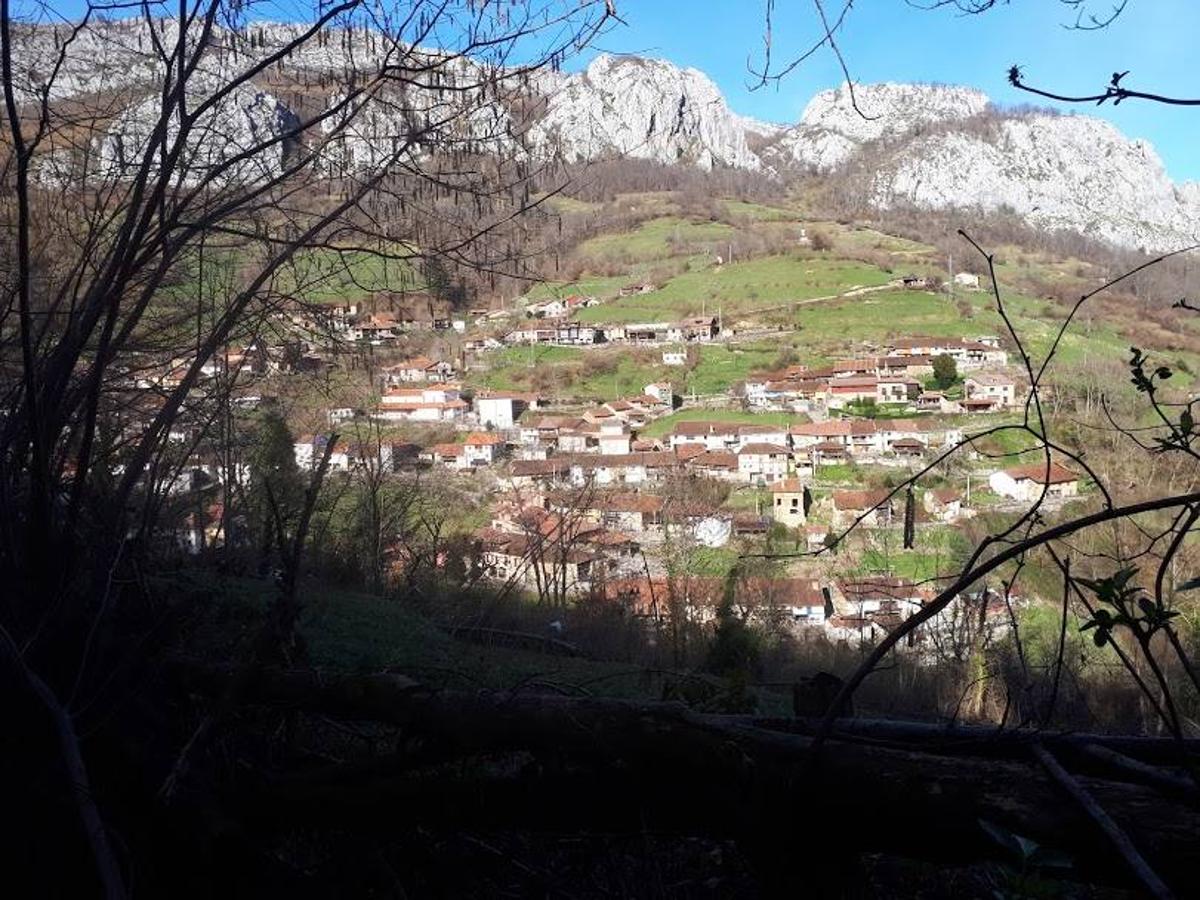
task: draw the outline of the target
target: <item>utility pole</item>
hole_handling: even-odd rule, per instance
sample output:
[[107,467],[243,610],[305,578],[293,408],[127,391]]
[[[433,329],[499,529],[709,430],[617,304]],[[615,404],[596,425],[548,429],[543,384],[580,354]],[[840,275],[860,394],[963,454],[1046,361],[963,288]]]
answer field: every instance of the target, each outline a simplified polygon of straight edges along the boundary
[[953,260],[952,252],[950,252],[948,256],[948,283],[951,302],[954,302],[955,298]]

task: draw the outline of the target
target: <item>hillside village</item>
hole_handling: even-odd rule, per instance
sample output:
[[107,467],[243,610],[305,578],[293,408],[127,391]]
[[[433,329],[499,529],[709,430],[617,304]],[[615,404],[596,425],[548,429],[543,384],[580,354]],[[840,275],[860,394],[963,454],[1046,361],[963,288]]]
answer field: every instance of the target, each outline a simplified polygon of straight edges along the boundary
[[[287,313],[282,346],[260,342],[231,350],[208,372],[213,382],[237,382],[231,403],[246,409],[275,402],[262,394],[296,380],[343,385],[305,398],[288,416],[296,466],[309,473],[326,457],[334,479],[363,471],[456,484],[474,508],[456,524],[470,544],[469,568],[482,584],[556,603],[599,601],[649,621],[663,614],[666,597],[683,593],[695,619],[710,617],[739,558],[769,549],[784,560],[758,587],[770,602],[749,614],[772,617],[796,632],[865,647],[932,597],[968,545],[960,529],[977,516],[1017,512],[1036,502],[1052,509],[1087,491],[1087,480],[1060,460],[978,452],[972,436],[1022,416],[1027,378],[1014,362],[1008,338],[970,330],[975,320],[957,322],[956,334],[931,335],[903,329],[903,320],[861,336],[847,332],[811,362],[792,361],[778,350],[803,333],[742,310],[654,321],[603,321],[605,309],[628,298],[654,300],[658,287],[635,279],[604,296],[568,292],[546,301],[530,297],[506,307],[457,311],[425,300],[399,303],[390,294],[295,308]],[[870,303],[872,295],[942,305],[955,315],[950,292],[984,309],[990,300],[977,275],[963,272],[944,281],[922,266],[924,274],[896,277],[881,272],[869,289],[855,284],[801,303]],[[633,352],[657,378],[640,383],[599,375],[586,399],[529,384],[508,388],[496,372],[509,372],[514,383],[547,367],[559,352],[583,368]],[[235,529],[216,500],[183,525],[177,539],[190,553],[221,544]],[[696,391],[694,374],[714,354],[751,357],[742,377],[727,377],[719,390]],[[221,469],[196,457],[193,477],[179,489],[220,495]],[[1011,609],[987,591],[962,602],[980,604],[990,627],[1007,628]],[[892,487],[927,466],[933,473],[915,493]]]
[[645,897],[651,900],[775,897],[1183,898],[1200,862],[1200,266],[1200,188],[1188,143],[1199,103],[1180,85],[1200,4],[1173,4],[1170,27],[1127,1],[725,4],[612,1],[263,4],[208,0],[191,5],[0,3],[0,79],[5,86],[0,407],[0,655],[7,737],[0,794],[13,822],[7,879],[49,897]]

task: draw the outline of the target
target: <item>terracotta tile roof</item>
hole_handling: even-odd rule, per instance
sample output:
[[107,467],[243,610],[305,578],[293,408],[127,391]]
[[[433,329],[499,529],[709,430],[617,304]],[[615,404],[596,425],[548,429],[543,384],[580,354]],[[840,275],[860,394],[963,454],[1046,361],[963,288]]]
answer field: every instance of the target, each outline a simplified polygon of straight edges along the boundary
[[476,392],[476,399],[495,399],[502,400],[506,399],[528,403],[533,403],[539,401],[539,396],[534,393],[511,391],[486,390]]
[[737,468],[737,456],[731,452],[723,451],[707,451],[689,459],[688,464],[699,468],[718,469],[727,469],[732,470]]
[[1052,461],[1048,466],[1043,462],[1006,469],[1005,473],[1015,480],[1030,480],[1036,483],[1048,485],[1066,483],[1077,481],[1079,476],[1070,470]]
[[819,582],[813,579],[799,577],[783,578],[770,578],[759,576],[750,576],[738,580],[737,589],[740,595],[744,593],[752,596],[769,597],[781,605],[810,608],[824,608],[826,601]]
[[663,511],[666,502],[663,497],[654,494],[634,493],[618,493],[616,494],[600,494],[591,503],[592,508],[606,511],[650,514]]
[[558,459],[553,458],[545,460],[516,460],[511,463],[510,472],[515,477],[532,477],[556,475],[566,471],[570,468]]
[[427,370],[438,364],[434,361],[424,356],[419,356],[409,359],[400,361],[390,366],[384,367],[384,371],[423,370]]
[[840,581],[838,587],[850,602],[911,600],[922,601],[926,592],[923,588],[917,586],[907,579],[883,575],[874,575]]
[[789,430],[791,435],[814,437],[842,436],[851,434],[851,420],[831,419],[823,422],[804,423],[791,426]]
[[879,379],[873,376],[868,377],[848,377],[836,379],[830,382],[830,390],[834,392],[843,391],[873,389],[877,386]]
[[888,498],[890,491],[886,489],[877,489],[875,490],[837,490],[832,493],[835,510],[863,511],[879,508]]
[[799,478],[788,478],[772,483],[769,489],[772,493],[801,493],[803,490],[803,485]]
[[684,421],[676,423],[672,434],[683,436],[732,435],[737,435],[737,426],[731,423],[704,421]]
[[747,455],[790,455],[790,449],[776,444],[766,443],[748,443],[736,452],[738,456]]
[[494,433],[482,432],[472,432],[465,440],[465,444],[475,446],[492,446],[502,444],[505,440],[499,435]]
[[408,401],[394,401],[381,404],[377,407],[377,411],[414,411],[420,409],[465,409],[468,404],[460,399],[445,401],[422,401],[418,400]]
[[972,374],[964,379],[964,382],[973,382],[982,386],[1015,386],[1016,383],[1014,378],[1003,373],[995,372],[978,372]]

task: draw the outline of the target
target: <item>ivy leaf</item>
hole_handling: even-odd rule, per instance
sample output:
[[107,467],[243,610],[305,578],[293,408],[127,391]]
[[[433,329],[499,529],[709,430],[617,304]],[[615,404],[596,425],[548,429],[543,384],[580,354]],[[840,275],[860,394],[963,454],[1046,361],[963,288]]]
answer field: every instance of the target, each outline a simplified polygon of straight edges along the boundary
[[1136,568],[1130,567],[1121,570],[1114,574],[1112,581],[1116,587],[1123,588],[1137,572]]

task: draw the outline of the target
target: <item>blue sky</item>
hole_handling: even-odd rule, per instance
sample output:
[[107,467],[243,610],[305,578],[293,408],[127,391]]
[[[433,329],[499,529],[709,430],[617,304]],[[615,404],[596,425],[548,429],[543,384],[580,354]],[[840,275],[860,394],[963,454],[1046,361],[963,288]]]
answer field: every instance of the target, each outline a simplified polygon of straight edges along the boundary
[[[1092,93],[1103,87],[1114,70],[1130,70],[1126,86],[1200,97],[1195,44],[1200,32],[1200,0],[1130,0],[1126,13],[1104,31],[1084,32],[1063,27],[1073,20],[1070,10],[1051,0],[1014,0],[981,16],[964,16],[951,10],[918,11],[903,0],[859,0],[853,9],[841,43],[855,79],[861,81],[918,81],[963,84],[981,89],[997,102],[1008,105],[1038,100],[1008,87],[1004,77],[1009,64],[1023,65],[1028,82],[1064,93]],[[761,60],[763,0],[618,0],[617,7],[628,24],[595,41],[599,49],[656,56],[705,71],[721,88],[735,111],[773,121],[796,121],[813,92],[839,84],[844,78],[833,55],[824,52],[808,60],[778,86],[749,90],[748,58]],[[1117,107],[1075,107],[1075,111],[1107,117],[1130,136],[1147,139],[1155,146],[1175,180],[1200,179],[1200,110],[1130,102]],[[811,0],[776,0],[774,53],[780,55],[810,43],[819,34]],[[830,16],[842,7],[839,0],[824,0]],[[1097,14],[1108,9],[1115,0],[1093,2]]]

